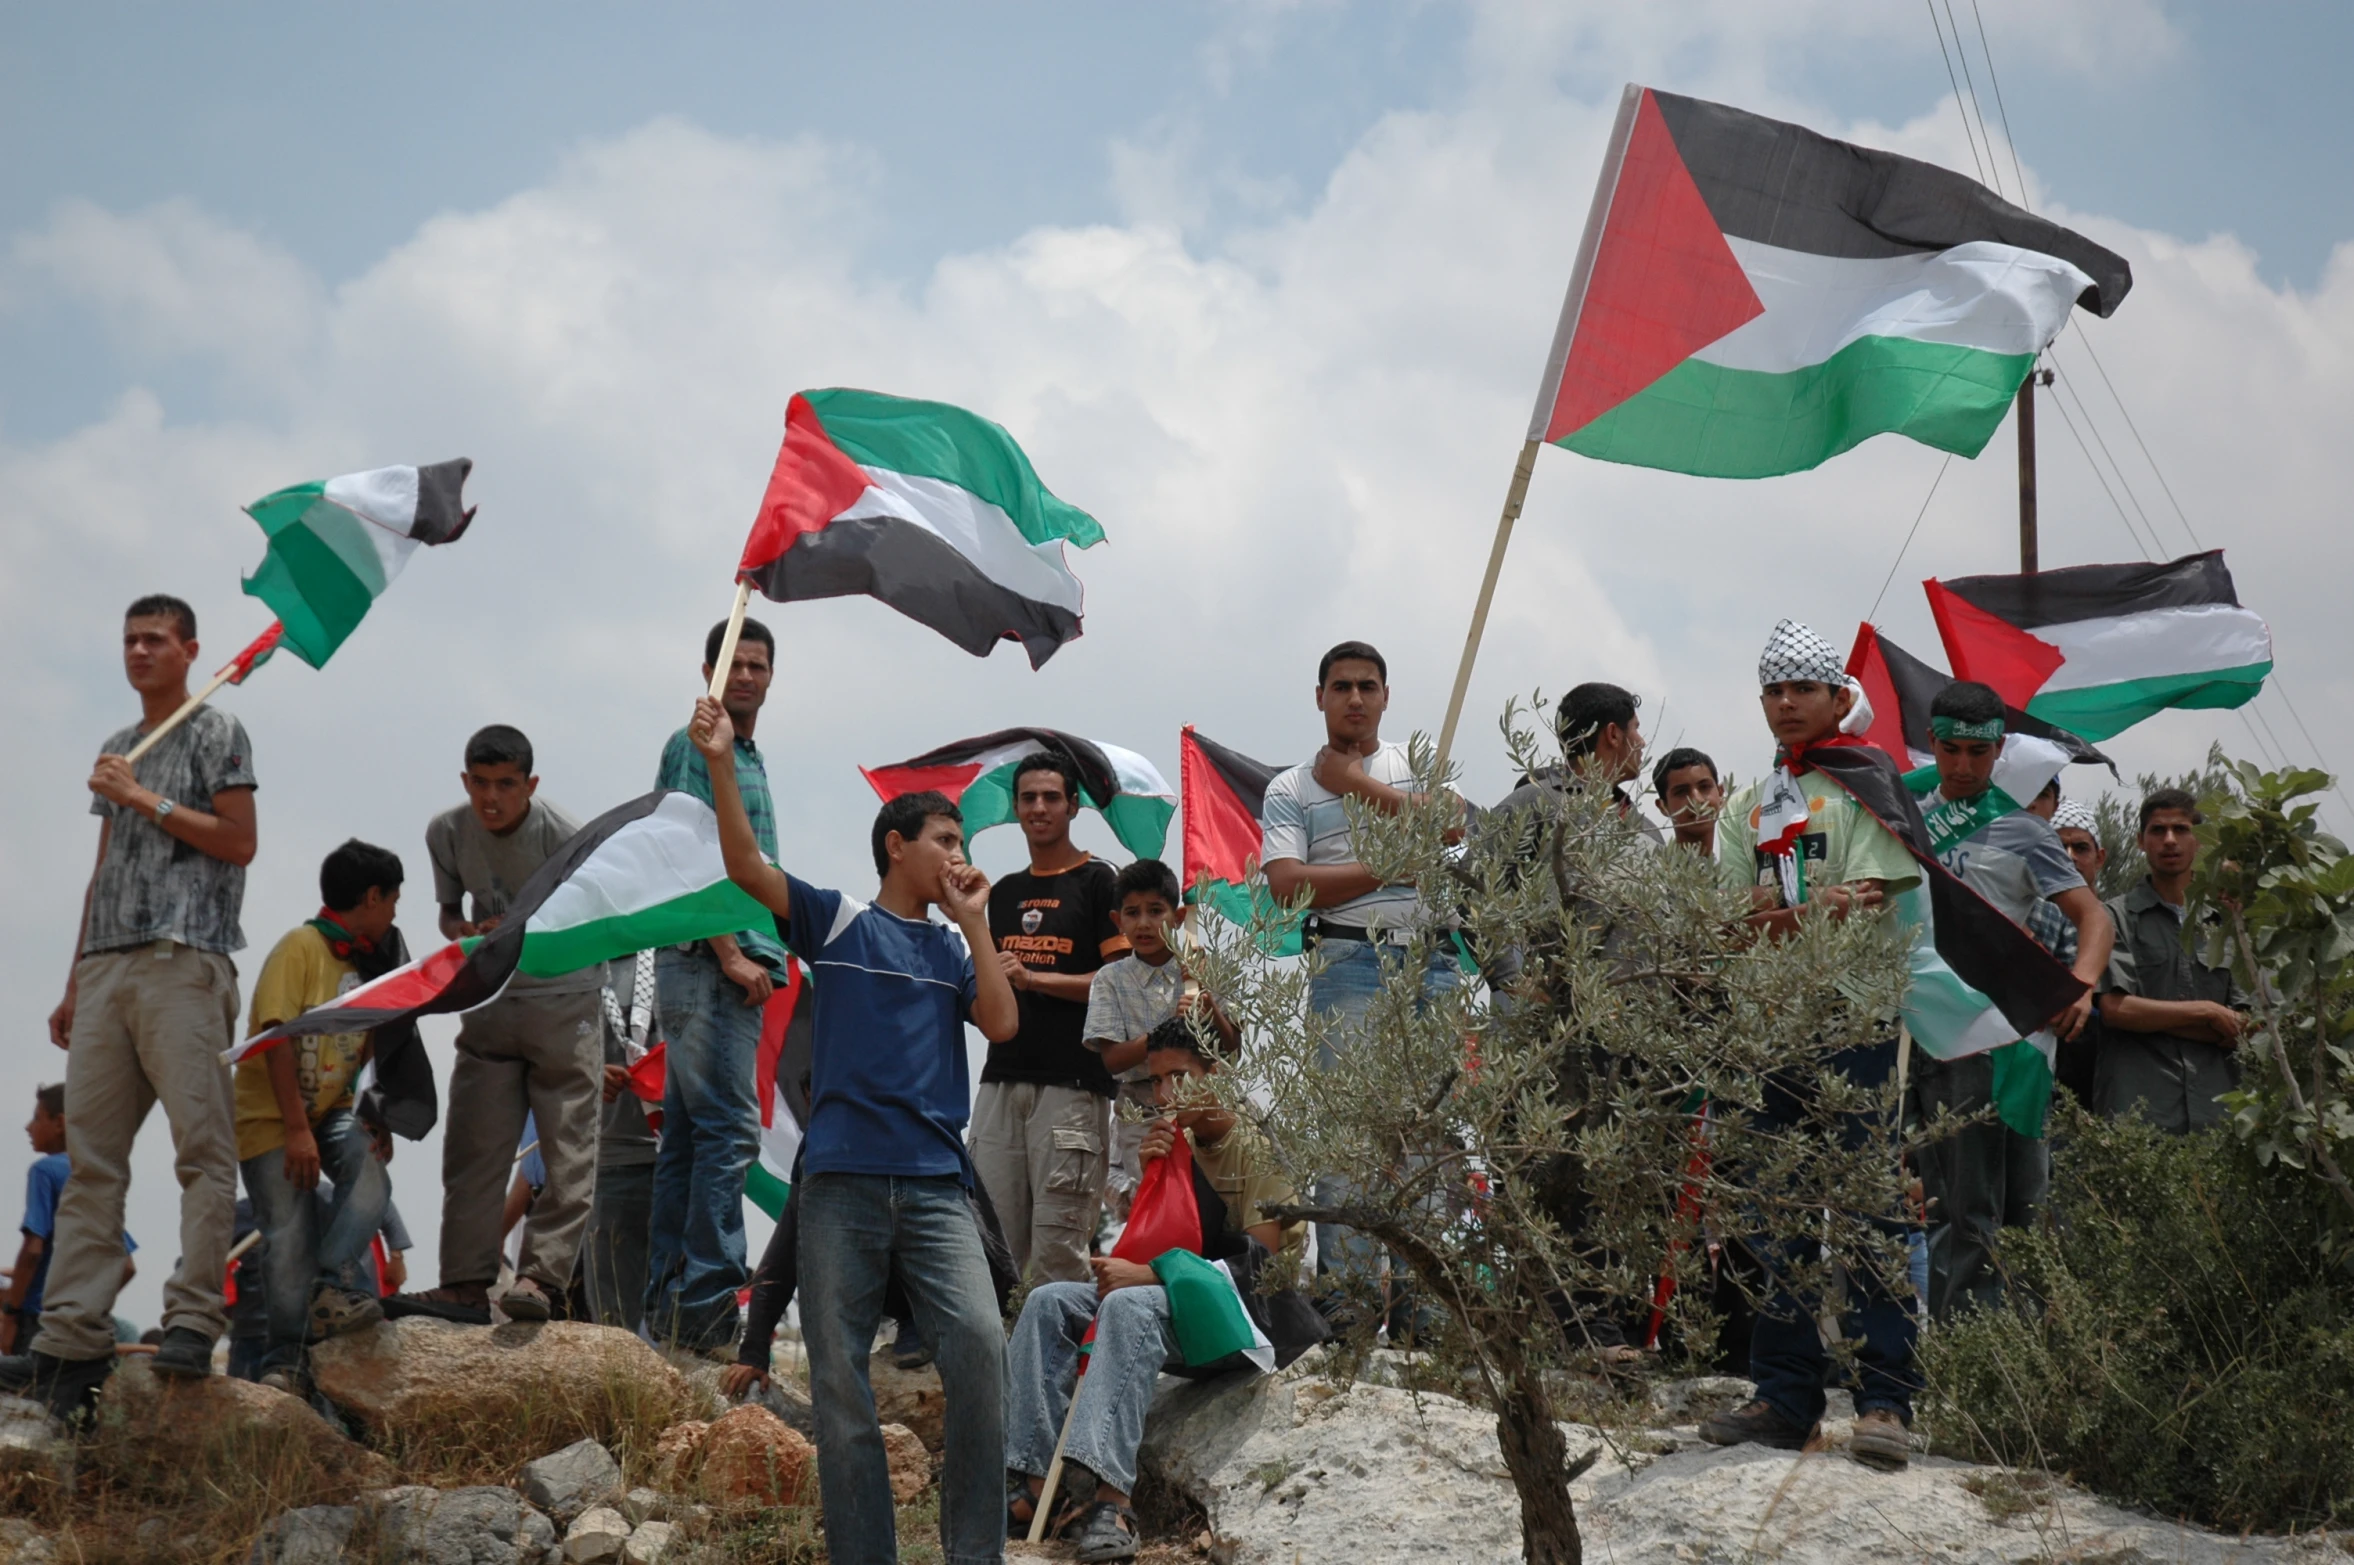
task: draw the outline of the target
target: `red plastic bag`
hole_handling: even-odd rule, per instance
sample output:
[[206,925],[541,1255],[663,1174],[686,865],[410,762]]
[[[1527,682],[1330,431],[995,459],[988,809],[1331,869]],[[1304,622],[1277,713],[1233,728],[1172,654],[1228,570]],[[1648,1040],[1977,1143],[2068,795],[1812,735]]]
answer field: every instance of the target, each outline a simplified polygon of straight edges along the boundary
[[1130,1217],[1111,1253],[1115,1257],[1145,1265],[1174,1248],[1201,1254],[1203,1239],[1199,1210],[1193,1187],[1190,1142],[1182,1131],[1176,1133],[1169,1153],[1144,1167],[1131,1207]]

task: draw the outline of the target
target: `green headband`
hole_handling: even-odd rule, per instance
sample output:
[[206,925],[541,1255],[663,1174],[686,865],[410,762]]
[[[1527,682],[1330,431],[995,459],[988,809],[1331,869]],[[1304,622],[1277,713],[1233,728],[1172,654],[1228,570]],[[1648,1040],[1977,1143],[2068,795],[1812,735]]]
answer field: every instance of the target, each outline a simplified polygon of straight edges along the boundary
[[2005,719],[1998,717],[1985,722],[1975,723],[1946,716],[1931,716],[1930,725],[1935,737],[1950,740],[1969,740],[2000,741],[2005,735]]

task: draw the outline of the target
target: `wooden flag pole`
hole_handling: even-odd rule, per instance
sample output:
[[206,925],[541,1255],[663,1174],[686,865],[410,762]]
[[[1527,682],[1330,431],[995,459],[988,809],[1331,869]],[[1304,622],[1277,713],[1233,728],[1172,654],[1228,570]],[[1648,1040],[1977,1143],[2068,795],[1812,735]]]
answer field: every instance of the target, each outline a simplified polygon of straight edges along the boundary
[[1026,1541],[1031,1544],[1042,1543],[1065,1463],[1065,1448],[1074,1423],[1077,1409],[1078,1384],[1074,1383],[1071,1407],[1067,1411],[1040,1494],[1037,1498]]
[[282,622],[274,621],[257,638],[223,666],[201,690],[191,696],[169,717],[140,739],[124,758],[134,764],[221,688],[240,679],[265,656],[276,648],[283,633]]
[[1503,560],[1515,522],[1521,511],[1542,439],[1532,437],[1525,442],[1513,472],[1448,705],[1437,748],[1433,779],[1443,778]]
[[733,655],[738,643],[746,616],[752,585],[748,579],[739,579],[733,604],[713,666],[709,697],[716,702],[722,701],[731,672]]

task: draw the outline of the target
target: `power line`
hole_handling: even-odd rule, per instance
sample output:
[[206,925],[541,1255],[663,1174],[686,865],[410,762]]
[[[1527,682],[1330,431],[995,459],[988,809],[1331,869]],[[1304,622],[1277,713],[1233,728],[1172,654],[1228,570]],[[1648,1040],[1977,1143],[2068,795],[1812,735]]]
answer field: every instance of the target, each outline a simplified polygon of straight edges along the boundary
[[2005,128],[2006,145],[2013,165],[2019,205],[2025,210],[2028,205],[2026,188],[2018,157],[2016,141],[2012,131],[1987,37],[1977,0],[1970,1],[1990,79],[1990,83],[1997,98],[1999,115]]
[[1937,472],[1917,515],[1900,548],[1866,617],[1867,622],[1874,619],[1898,568],[1917,532],[1952,460],[1952,454],[1948,453]]
[[1967,58],[1966,48],[1953,13],[1951,0],[1944,0],[1947,22],[1953,34],[1956,54],[1959,58],[1963,77],[1969,93],[1969,110],[1965,112],[1965,123],[1971,111],[1976,114],[1979,134],[1986,146],[1988,167],[1985,176],[1987,182],[1993,185],[1998,195],[2002,193],[1990,135],[1987,130]]
[[2070,321],[2135,440],[2152,472],[2196,548],[2205,548],[2181,503],[2174,494],[2112,381],[2098,357],[2088,334],[2084,333],[2071,315]]
[[2052,403],[2085,457],[2088,465],[2133,542],[2134,548],[2146,559],[2154,559],[2154,555],[2135,529],[2132,521],[2116,498],[2098,464],[2093,458],[2063,400],[2055,396]]
[[1962,102],[1962,89],[1954,68],[1953,60],[1946,47],[1945,33],[1937,15],[1936,0],[1925,0],[1945,64],[1956,103],[1964,123],[1965,135],[1973,160],[1973,164],[1982,182],[1986,179],[1985,165],[1980,158],[1977,143],[1971,129],[1968,113]]
[[2093,418],[2090,408],[2073,388],[2072,379],[2066,379],[2069,395],[2076,399],[2077,405],[2085,420],[2086,426],[2117,478],[2119,488],[2123,490],[2154,544],[2159,536],[2157,527],[2135,492]]

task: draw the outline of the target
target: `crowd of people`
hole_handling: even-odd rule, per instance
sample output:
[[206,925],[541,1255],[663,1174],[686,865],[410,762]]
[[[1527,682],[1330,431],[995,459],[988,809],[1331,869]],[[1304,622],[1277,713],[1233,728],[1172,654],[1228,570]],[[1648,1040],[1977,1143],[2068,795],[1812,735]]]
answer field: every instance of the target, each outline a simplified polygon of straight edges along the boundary
[[[123,1221],[132,1141],[157,1102],[169,1121],[181,1191],[179,1247],[151,1365],[164,1376],[208,1376],[231,1320],[224,1284],[241,1228],[260,1236],[236,1271],[238,1370],[306,1395],[310,1346],[392,1316],[603,1320],[683,1351],[733,1355],[726,1390],[757,1392],[786,1303],[796,1301],[808,1358],[825,1529],[837,1562],[895,1558],[893,1503],[867,1365],[886,1314],[902,1364],[935,1363],[947,1396],[940,1524],[947,1558],[986,1561],[1031,1522],[1056,1451],[1066,1464],[1055,1521],[1088,1561],[1134,1555],[1136,1448],[1157,1376],[1284,1363],[1327,1330],[1307,1304],[1242,1287],[1261,1353],[1213,1353],[1187,1325],[1177,1276],[1102,1243],[1163,1159],[1190,1169],[1201,1233],[1185,1245],[1238,1279],[1311,1248],[1325,1277],[1385,1264],[1362,1235],[1283,1220],[1296,1200],[1257,1128],[1189,1090],[1244,1046],[1173,944],[1184,888],[1158,860],[1108,866],[1072,843],[1081,782],[1073,759],[1045,749],[1017,764],[1012,791],[1029,862],[994,883],[966,859],[962,815],[938,792],[890,799],[871,827],[877,886],[863,897],[779,869],[775,803],[755,735],[773,671],[774,638],[746,620],[721,687],[662,748],[655,779],[713,807],[730,878],[775,916],[758,927],[570,975],[516,978],[462,1019],[447,1078],[438,1281],[410,1292],[388,1163],[436,1122],[436,1076],[412,1027],[293,1039],[223,1066],[238,1029],[244,874],[257,846],[253,751],[236,717],[204,705],[131,764],[129,751],[184,704],[198,644],[193,610],[156,594],[126,611],[122,655],[142,716],[106,739],[88,784],[100,839],[50,1040],[67,1054],[64,1086],[40,1089],[23,1238],[0,1329],[0,1387],[79,1416],[116,1364],[115,1298],[132,1271]],[[2216,1124],[2248,1017],[2231,974],[2199,964],[2181,939],[2198,804],[2169,789],[2140,802],[2144,878],[2104,904],[2090,889],[2103,864],[2090,816],[2053,788],[2025,809],[1986,808],[2005,710],[1985,686],[1954,682],[1933,708],[1937,859],[2084,980],[2091,993],[2053,1018],[2063,1082],[2097,1109],[2186,1133]],[[1774,769],[1729,799],[1710,755],[1678,747],[1648,765],[1637,694],[1601,681],[1573,687],[1555,713],[1563,761],[1466,825],[1509,817],[1538,790],[1599,782],[1657,851],[1710,854],[1763,940],[1813,918],[1875,917],[1922,875],[1906,845],[1806,756],[1856,728],[1858,691],[1829,642],[1785,620],[1757,668]],[[1431,993],[1466,981],[1438,910],[1359,863],[1350,807],[1393,813],[1425,796],[1404,746],[1381,735],[1390,689],[1381,653],[1349,640],[1315,670],[1322,743],[1265,789],[1261,866],[1276,897],[1307,899],[1308,1005],[1327,1014],[1325,1064],[1354,1045],[1383,982],[1408,971]],[[1856,1273],[1843,1319],[1857,1350],[1855,1455],[1885,1468],[1907,1460],[1918,1321],[2000,1298],[1997,1230],[2025,1222],[2045,1195],[2049,1146],[1993,1119],[1987,1058],[1917,1062],[1907,1112],[1972,1116],[1918,1160],[1929,1272],[1920,1298]],[[437,928],[448,939],[487,934],[577,821],[539,793],[529,738],[496,724],[463,745],[463,801],[425,825]],[[277,940],[253,980],[246,1036],[314,1009],[408,959],[396,922],[406,871],[397,852],[353,839],[319,865],[320,910]],[[1761,1243],[1750,1364],[1756,1399],[1702,1425],[1711,1442],[1802,1446],[1825,1406],[1820,1304],[1785,1281],[1793,1254]],[[769,1253],[749,1267],[742,1206],[762,1120],[754,1086],[764,1004],[802,962],[814,1034],[800,1162]],[[629,1082],[649,1036],[668,1045],[658,1132]],[[1860,1083],[1890,1078],[1896,1038],[1840,1061]],[[989,1041],[978,1084],[969,1079],[967,1024]],[[1014,1283],[1029,1284],[1009,1338],[1002,1314]],[[1759,821],[1787,807],[1791,826],[1766,840]],[[1667,831],[1638,807],[1647,782]]]

